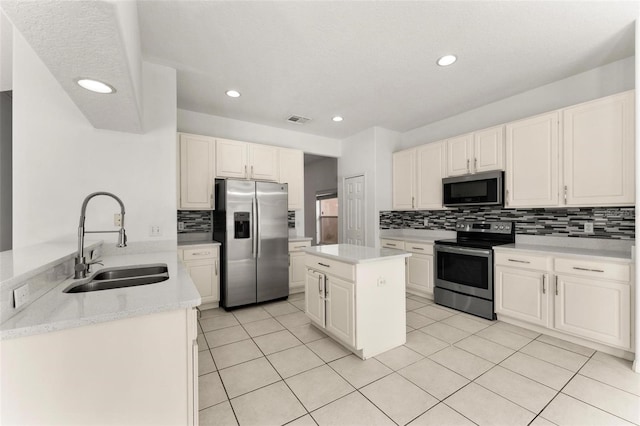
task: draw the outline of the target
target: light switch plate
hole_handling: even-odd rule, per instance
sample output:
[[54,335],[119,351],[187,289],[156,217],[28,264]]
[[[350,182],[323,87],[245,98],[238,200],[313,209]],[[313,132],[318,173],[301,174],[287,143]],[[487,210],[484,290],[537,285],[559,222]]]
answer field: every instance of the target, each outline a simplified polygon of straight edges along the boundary
[[423,218],[423,224],[424,226],[428,226],[429,220],[428,218]]
[[14,297],[14,308],[18,308],[23,305],[28,301],[30,293],[29,284],[26,284],[18,288],[14,289],[13,293]]
[[593,222],[586,222],[584,225],[584,232],[586,233],[593,234],[594,232],[594,226]]

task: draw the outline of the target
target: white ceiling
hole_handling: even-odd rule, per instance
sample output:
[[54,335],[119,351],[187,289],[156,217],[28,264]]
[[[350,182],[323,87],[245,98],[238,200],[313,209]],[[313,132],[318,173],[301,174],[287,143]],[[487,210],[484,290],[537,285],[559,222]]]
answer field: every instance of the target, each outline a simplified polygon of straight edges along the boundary
[[[363,1],[357,2],[335,1],[244,2],[236,1],[138,1],[138,11],[143,56],[146,60],[168,65],[178,70],[178,108],[336,138],[343,138],[375,125],[403,132],[632,55],[634,51],[634,20],[640,16],[639,1],[466,1]],[[458,55],[459,61],[449,68],[438,67],[434,61],[447,52]],[[284,119],[291,114],[303,115],[313,120],[303,125],[288,123]],[[239,90],[243,95],[237,99],[227,98],[223,93],[230,88]],[[331,117],[337,114],[345,117],[342,123],[332,123]]]

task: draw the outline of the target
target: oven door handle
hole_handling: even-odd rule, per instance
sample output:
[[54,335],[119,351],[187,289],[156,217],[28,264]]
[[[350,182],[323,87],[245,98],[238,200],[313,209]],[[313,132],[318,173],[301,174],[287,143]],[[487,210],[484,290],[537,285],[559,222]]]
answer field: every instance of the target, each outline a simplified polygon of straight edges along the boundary
[[470,254],[472,255],[490,257],[492,254],[492,250],[478,249],[473,248],[457,247],[449,246],[435,245],[435,250],[441,252]]

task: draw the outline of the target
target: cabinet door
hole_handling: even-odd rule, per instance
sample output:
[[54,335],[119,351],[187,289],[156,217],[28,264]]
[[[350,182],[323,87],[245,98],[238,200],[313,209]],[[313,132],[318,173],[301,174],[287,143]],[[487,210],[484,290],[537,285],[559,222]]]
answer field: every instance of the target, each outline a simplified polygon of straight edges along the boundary
[[414,188],[416,179],[415,168],[416,158],[415,160],[416,150],[414,149],[393,153],[393,174],[392,181],[393,189],[392,193],[393,199],[392,205],[393,209],[406,210],[415,209],[415,192]]
[[237,141],[221,139],[216,139],[216,177],[238,178],[243,179],[249,177],[249,171],[247,163],[247,143]]
[[548,327],[549,309],[549,279],[548,274],[542,272],[523,270],[514,268],[495,266],[495,307],[496,313],[525,321],[542,326]]
[[479,131],[474,133],[474,144],[472,166],[473,173],[504,169],[504,126],[495,127]]
[[213,191],[213,182],[215,174],[214,170],[215,162],[215,139],[203,136],[182,134],[179,136],[180,154],[180,199],[179,203],[180,209],[194,209],[192,210],[205,209],[210,210],[214,208]]
[[289,288],[290,292],[294,291],[302,291],[301,288],[304,287],[306,273],[305,262],[305,257],[304,253],[290,253],[290,275]]
[[582,206],[615,205],[633,205],[635,200],[635,188],[634,165],[635,154],[634,145],[634,106],[633,91],[631,91],[564,109],[563,114],[564,154],[564,188],[567,205]]
[[249,178],[255,180],[273,181],[277,183],[279,175],[278,164],[278,148],[268,145],[252,144],[248,144],[248,164]]
[[407,261],[407,288],[431,295],[433,294],[433,256],[416,254],[414,253]]
[[471,162],[473,158],[473,134],[469,133],[458,137],[449,139],[446,141],[447,151],[447,176],[453,176],[469,174],[473,171]]
[[304,163],[303,152],[299,150],[281,148],[279,151],[279,183],[288,183],[288,210],[298,210],[304,208]]
[[446,146],[444,142],[436,142],[421,146],[416,149],[417,159],[417,186],[416,191],[417,199],[416,207],[419,209],[443,209],[442,203],[443,201],[442,192],[442,178],[445,177],[446,159]]
[[184,262],[190,276],[200,294],[203,303],[208,303],[219,300],[218,268],[216,262],[218,261],[206,260],[200,260],[196,261]]
[[630,303],[630,288],[629,284],[563,275],[557,275],[556,279],[555,300],[555,328],[572,334],[610,345],[630,350],[631,330]]
[[354,288],[355,284],[327,274],[326,279],[326,308],[327,312],[326,317],[326,326],[327,330],[332,332],[338,339],[351,346],[355,346],[355,329],[354,324],[355,320],[354,297]]
[[559,155],[558,112],[552,112],[506,125],[505,207],[534,207],[557,206],[559,201],[558,195],[559,189],[558,178],[559,170],[558,153]]
[[311,269],[307,269],[306,273],[305,290],[305,312],[312,322],[323,328],[325,327],[325,302],[324,298],[325,284],[325,275]]

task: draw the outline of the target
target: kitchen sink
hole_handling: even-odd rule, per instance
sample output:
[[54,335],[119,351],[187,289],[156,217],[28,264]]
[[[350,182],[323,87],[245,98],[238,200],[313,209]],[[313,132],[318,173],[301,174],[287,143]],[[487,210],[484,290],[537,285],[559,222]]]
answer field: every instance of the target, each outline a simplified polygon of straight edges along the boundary
[[62,292],[68,293],[89,292],[151,284],[161,282],[169,279],[168,268],[166,264],[149,264],[147,265],[137,265],[122,267],[105,268],[98,271],[89,278],[74,282]]

